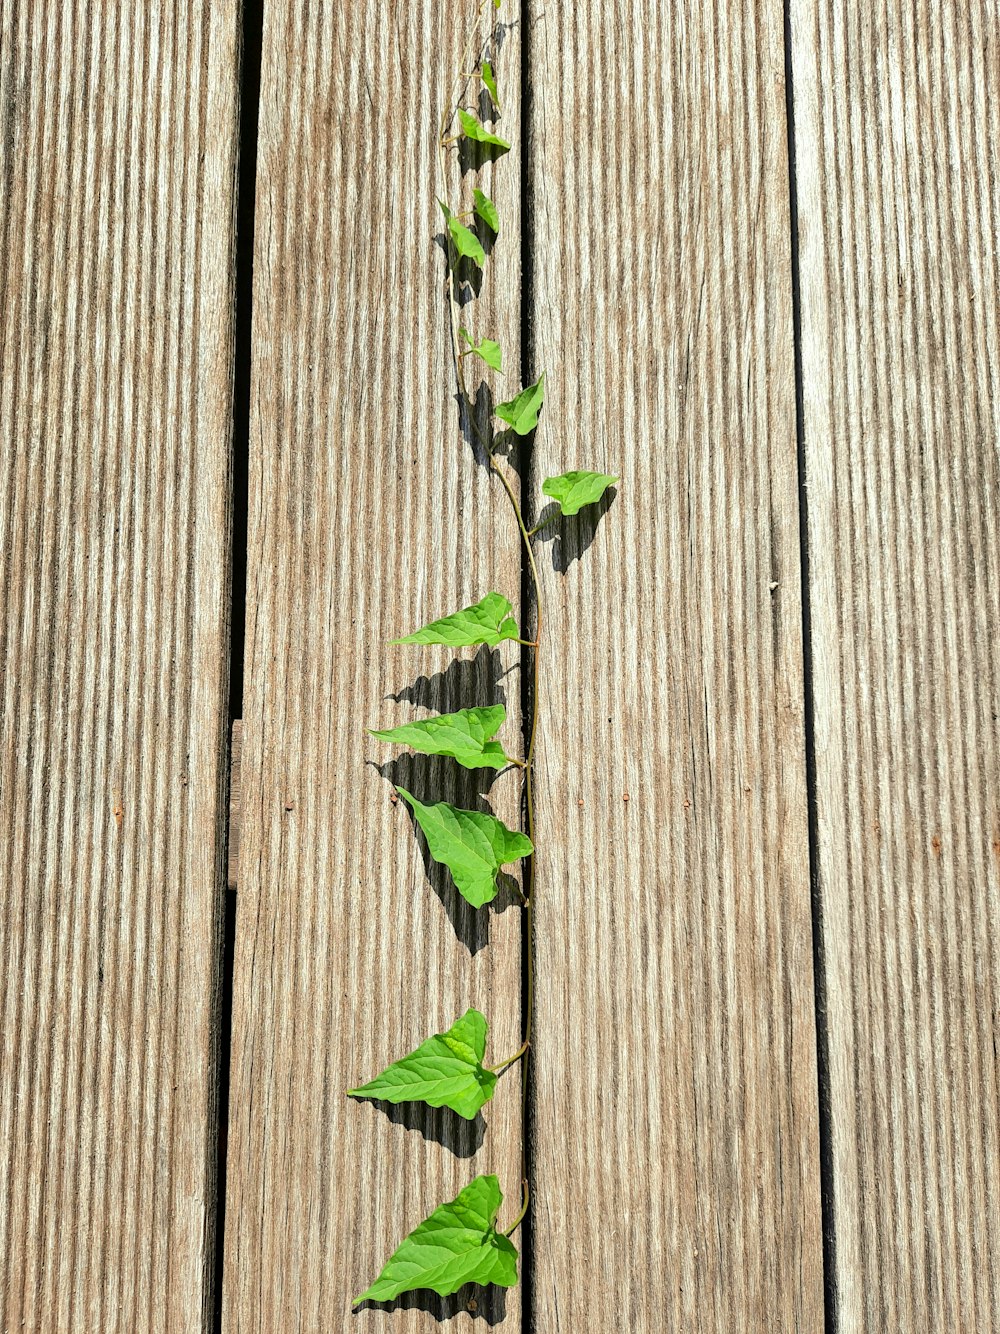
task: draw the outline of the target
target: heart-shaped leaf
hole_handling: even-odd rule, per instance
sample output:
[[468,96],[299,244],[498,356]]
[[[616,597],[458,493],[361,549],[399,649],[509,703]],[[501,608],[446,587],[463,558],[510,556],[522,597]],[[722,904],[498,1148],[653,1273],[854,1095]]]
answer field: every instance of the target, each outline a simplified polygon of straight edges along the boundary
[[563,515],[575,515],[583,507],[599,500],[608,488],[619,481],[619,477],[587,471],[569,471],[559,476],[547,478],[542,483],[542,493],[558,502]]
[[501,770],[510,763],[501,746],[492,739],[507,717],[503,704],[485,707],[471,708],[404,724],[388,730],[369,729],[371,735],[381,740],[405,745],[422,754],[447,756],[454,759],[466,769],[491,768]]
[[395,1062],[374,1079],[360,1087],[346,1090],[349,1096],[374,1098],[396,1104],[404,1102],[423,1102],[432,1107],[446,1106],[467,1120],[474,1119],[481,1107],[492,1098],[498,1075],[483,1068],[488,1025],[484,1015],[470,1008],[451,1028],[426,1040],[406,1056]]
[[497,405],[495,409],[496,416],[510,425],[516,433],[523,436],[530,433],[537,426],[539,413],[543,405],[545,372],[543,372],[536,383],[522,390],[514,399]]
[[459,332],[460,337],[472,352],[479,356],[491,369],[502,373],[502,354],[500,346],[496,342],[483,338],[477,345],[464,327],[460,327]]
[[494,646],[505,640],[516,640],[520,637],[517,625],[511,615],[512,607],[509,600],[494,592],[488,594],[480,601],[462,610],[431,622],[405,637],[390,642],[396,644],[446,645],[452,647],[468,647],[483,644]]
[[484,60],[481,67],[482,78],[497,112],[501,110],[494,73],[491,62]]
[[495,233],[499,233],[499,217],[497,208],[491,199],[480,189],[476,187],[473,192],[474,204],[474,211],[491,229]]
[[518,860],[533,853],[532,843],[524,834],[509,828],[491,814],[458,808],[444,802],[428,806],[421,803],[405,790],[397,786],[396,791],[406,801],[425,836],[432,858],[448,867],[457,889],[469,903],[478,908],[491,901],[497,893],[496,877],[501,866]]
[[481,123],[475,115],[465,110],[459,110],[459,118],[463,134],[470,140],[506,151],[510,150],[511,144],[501,137],[487,130]]
[[457,252],[460,257],[468,257],[481,267],[485,264],[485,253],[479,240],[474,233],[455,218],[447,204],[439,200],[440,205],[446,219],[448,228]]
[[503,1198],[496,1175],[480,1175],[448,1203],[440,1206],[410,1233],[389,1258],[374,1284],[354,1300],[354,1306],[365,1300],[384,1302],[393,1300],[404,1292],[427,1288],[442,1296],[451,1295],[466,1283],[511,1287],[517,1284],[517,1251],[511,1241],[496,1229],[495,1222]]

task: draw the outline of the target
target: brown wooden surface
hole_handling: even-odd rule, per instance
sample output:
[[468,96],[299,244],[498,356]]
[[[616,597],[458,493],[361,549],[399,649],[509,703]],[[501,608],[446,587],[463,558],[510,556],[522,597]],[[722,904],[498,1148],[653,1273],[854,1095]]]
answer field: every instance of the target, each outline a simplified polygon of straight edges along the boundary
[[[452,5],[369,1],[345,6],[265,5],[257,199],[242,824],[236,938],[224,1321],[229,1332],[327,1328],[431,1330],[442,1310],[461,1309],[470,1293],[444,1304],[427,1293],[350,1318],[350,1299],[369,1285],[401,1236],[481,1171],[497,1170],[516,1210],[519,1144],[517,1072],[506,1077],[484,1116],[488,1131],[450,1115],[349,1100],[344,1093],[477,1004],[492,1022],[489,1050],[497,1060],[517,1048],[520,1022],[519,914],[509,890],[478,914],[461,901],[446,874],[426,866],[405,805],[390,800],[394,778],[423,798],[473,804],[486,775],[458,777],[451,762],[415,763],[365,736],[364,728],[505,697],[512,717],[504,736],[518,745],[519,653],[388,647],[387,640],[496,589],[519,601],[520,555],[504,496],[459,434],[448,348],[443,255],[437,244],[436,124],[461,52],[461,28]],[[518,365],[519,160],[511,153],[484,179],[509,229],[492,254],[488,287],[469,319],[473,330],[500,338],[510,366]],[[505,91],[503,131],[517,143],[519,53],[516,28],[508,30],[496,67]],[[472,1293],[496,1328],[519,1329],[520,1294]],[[517,778],[498,776],[488,801],[510,821],[516,816]]]
[[228,462],[231,398],[232,224],[236,102],[235,5],[223,4],[8,3],[0,5],[0,645],[3,730],[0,751],[0,1146],[0,1327],[10,1331],[174,1331],[201,1329],[209,1299],[214,1211],[217,926],[221,890],[227,648]]
[[[550,529],[539,543],[544,597],[533,1138],[534,1202],[527,1287],[348,1312],[402,1234],[481,1171],[499,1172],[510,1220],[518,1202],[520,1088],[512,1070],[479,1124],[348,1100],[343,1093],[476,1004],[490,1017],[492,1061],[517,1047],[522,1020],[520,915],[510,891],[476,914],[430,862],[391,783],[517,818],[517,776],[486,779],[396,755],[363,729],[504,698],[509,749],[518,752],[521,653],[389,647],[386,640],[497,588],[519,602],[521,559],[505,498],[461,435],[449,359],[434,133],[475,2],[266,3],[256,209],[245,707],[226,755],[234,183],[240,17],[234,5],[0,0],[0,1139],[0,1328],[51,1332],[211,1329],[225,796],[232,781],[230,882],[237,887],[223,1323],[228,1334],[345,1329],[522,1328],[557,1333],[823,1329],[818,1086],[829,1136],[830,1324],[840,1334],[1000,1329],[1000,1074],[996,1052],[1000,902],[1000,395],[1000,171],[992,126],[1000,100],[997,3],[791,0],[806,483],[798,492],[783,16],[772,5],[530,0],[527,197],[520,198],[521,15],[509,4],[497,67],[512,153],[483,175],[505,224],[468,326],[504,344],[503,397],[517,389],[522,312],[532,372],[548,371],[548,400],[529,465],[532,498],[546,475],[577,465],[622,474],[611,504]],[[815,1029],[807,826],[814,799],[822,1023]],[[811,665],[816,787],[807,795],[806,668]],[[805,525],[810,657],[802,643],[800,517]]]
[[592,3],[533,5],[529,44],[535,370],[548,370],[549,399],[534,450],[535,495],[544,475],[579,466],[622,474],[617,496],[604,515],[553,526],[542,557],[546,610],[540,766],[535,1163],[534,1320],[539,1331],[816,1331],[822,1327],[822,1271],[804,743],[793,345],[781,11],[739,4],[671,6]]
[[798,0],[792,5],[802,287],[803,362],[815,701],[819,868],[827,976],[838,1331],[1000,1329],[1000,1179],[997,1041],[1000,832],[998,499],[1000,495],[997,279],[1000,205],[994,128],[1000,104],[997,4],[885,5],[872,16],[859,4],[829,6]]

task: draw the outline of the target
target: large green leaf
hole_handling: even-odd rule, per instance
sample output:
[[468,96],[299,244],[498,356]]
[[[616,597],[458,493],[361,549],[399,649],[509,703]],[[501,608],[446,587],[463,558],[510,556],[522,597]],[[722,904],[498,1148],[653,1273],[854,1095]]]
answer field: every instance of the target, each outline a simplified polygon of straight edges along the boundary
[[496,1175],[480,1175],[448,1203],[440,1206],[408,1235],[387,1261],[375,1283],[354,1300],[354,1306],[365,1300],[384,1302],[392,1300],[408,1290],[429,1289],[441,1296],[451,1295],[468,1282],[511,1287],[517,1284],[517,1250],[507,1237],[496,1230],[495,1221],[503,1198]]
[[494,341],[483,338],[477,345],[464,327],[459,327],[459,333],[460,337],[472,352],[479,356],[491,369],[502,373],[502,354],[500,346]]
[[542,483],[542,493],[559,503],[562,514],[569,516],[574,515],[583,507],[599,500],[608,488],[618,482],[619,477],[587,471],[569,471],[559,476],[547,478]]
[[514,399],[497,405],[495,409],[495,415],[510,425],[517,434],[526,435],[537,427],[538,416],[544,402],[544,385],[545,373],[543,372],[536,383],[522,390]]
[[485,264],[485,253],[479,240],[474,233],[460,222],[453,214],[447,204],[439,200],[440,205],[446,219],[449,230],[459,256],[471,258],[475,263],[481,267]]
[[520,637],[517,625],[511,615],[512,609],[510,601],[493,591],[476,603],[462,610],[431,622],[411,634],[391,642],[397,644],[446,645],[452,647],[468,647],[482,644],[494,646],[506,640],[516,640]]
[[391,1065],[373,1080],[359,1087],[347,1090],[348,1096],[376,1098],[396,1104],[404,1102],[424,1102],[433,1107],[446,1106],[467,1120],[473,1120],[481,1107],[492,1098],[498,1076],[483,1068],[488,1022],[478,1010],[470,1009],[451,1028],[424,1041],[412,1052]]
[[487,130],[481,123],[475,115],[465,110],[459,110],[459,118],[463,133],[465,137],[476,142],[506,151],[510,150],[511,144],[501,137]]
[[481,67],[481,72],[483,81],[489,93],[495,108],[499,112],[501,108],[493,69],[490,61],[484,60]]
[[459,891],[468,902],[477,908],[492,900],[497,892],[496,877],[500,867],[530,855],[534,849],[530,841],[522,832],[511,830],[492,814],[461,809],[443,802],[428,806],[422,804],[407,791],[397,786],[396,791],[405,799],[424,834],[432,857],[447,866]]
[[474,211],[491,229],[495,233],[499,233],[499,217],[497,208],[491,199],[477,186],[473,191],[474,205]]
[[371,735],[381,740],[407,745],[423,754],[449,756],[467,769],[490,768],[500,770],[510,762],[499,743],[491,740],[506,718],[506,711],[503,705],[470,708],[405,724],[386,730],[369,729]]

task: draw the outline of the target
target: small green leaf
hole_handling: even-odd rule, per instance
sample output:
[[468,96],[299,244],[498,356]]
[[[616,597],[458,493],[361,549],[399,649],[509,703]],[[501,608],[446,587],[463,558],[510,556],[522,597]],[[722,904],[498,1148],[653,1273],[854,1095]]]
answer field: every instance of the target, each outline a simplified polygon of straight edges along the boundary
[[474,200],[474,211],[495,233],[499,233],[499,218],[497,208],[491,199],[479,188],[474,188],[473,194]]
[[382,740],[405,745],[422,754],[448,756],[467,769],[490,768],[500,770],[510,763],[501,746],[492,739],[507,717],[503,704],[488,707],[470,708],[402,725],[386,730],[369,730],[372,736]]
[[582,507],[599,501],[608,488],[619,481],[619,477],[585,471],[570,471],[556,477],[545,478],[542,485],[542,493],[557,501],[564,516],[576,515]]
[[520,638],[517,625],[511,615],[512,607],[507,599],[496,593],[489,593],[480,601],[462,610],[431,622],[411,634],[390,642],[397,644],[446,645],[452,647],[468,647],[484,644],[493,647],[506,640],[516,640]]
[[463,134],[470,140],[507,151],[511,148],[510,143],[501,137],[487,130],[481,123],[475,115],[465,110],[459,110],[459,118]]
[[458,255],[470,258],[481,267],[485,264],[485,253],[479,240],[474,233],[455,218],[447,204],[439,200],[443,212]]
[[[494,106],[499,113],[500,110],[500,101],[498,95],[497,87],[491,62],[484,60],[481,67],[481,72],[483,81],[489,93]],[[496,7],[499,8],[499,0],[494,0]]]
[[497,892],[496,877],[501,867],[533,853],[532,843],[524,834],[510,829],[494,816],[483,812],[464,810],[443,802],[426,807],[405,790],[397,786],[396,790],[407,802],[425,836],[431,856],[450,870],[456,886],[464,898],[477,909],[492,900]]
[[473,1120],[482,1106],[492,1098],[498,1075],[483,1068],[488,1024],[484,1016],[476,1009],[470,1009],[451,1028],[424,1041],[412,1052],[391,1065],[373,1080],[359,1087],[347,1090],[348,1096],[374,1098],[396,1104],[404,1102],[423,1102],[432,1107],[446,1106],[467,1120]]
[[527,435],[537,426],[538,416],[544,402],[544,385],[545,373],[543,372],[536,383],[522,390],[514,399],[497,405],[495,409],[495,415],[510,425],[518,435]]
[[473,353],[479,356],[490,368],[502,373],[502,353],[499,344],[489,339],[481,339],[479,343],[475,344],[465,327],[460,327],[459,335]]
[[495,1221],[503,1198],[496,1175],[481,1175],[461,1191],[454,1200],[437,1208],[409,1234],[389,1258],[375,1283],[353,1301],[355,1306],[366,1300],[383,1302],[393,1300],[404,1292],[425,1288],[444,1296],[453,1294],[466,1283],[511,1287],[517,1284],[517,1251],[512,1242],[495,1228]]

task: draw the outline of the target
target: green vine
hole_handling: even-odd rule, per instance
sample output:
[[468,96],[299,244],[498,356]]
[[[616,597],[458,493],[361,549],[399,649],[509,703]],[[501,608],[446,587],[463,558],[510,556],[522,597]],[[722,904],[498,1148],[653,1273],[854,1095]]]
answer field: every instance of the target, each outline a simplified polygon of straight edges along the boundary
[[514,642],[530,653],[532,680],[525,758],[508,755],[495,737],[507,718],[504,705],[469,708],[370,733],[380,741],[408,746],[420,754],[449,757],[467,769],[516,767],[522,775],[525,831],[510,829],[494,815],[441,802],[426,806],[404,788],[396,788],[424,835],[431,857],[448,868],[458,892],[477,909],[491,902],[501,867],[523,862],[523,886],[518,892],[524,915],[526,969],[523,1040],[517,1051],[491,1066],[484,1064],[489,1024],[480,1012],[471,1008],[445,1032],[434,1035],[365,1084],[347,1091],[350,1096],[444,1107],[471,1121],[494,1095],[501,1073],[521,1062],[522,1090],[521,1200],[514,1220],[502,1231],[496,1224],[503,1197],[496,1175],[479,1175],[450,1202],[437,1207],[392,1253],[375,1282],[354,1301],[386,1302],[417,1288],[448,1296],[467,1283],[516,1285],[518,1253],[510,1239],[525,1218],[530,1200],[526,1110],[534,1012],[535,821],[534,772],[538,732],[543,601],[533,541],[548,524],[598,501],[618,479],[610,475],[576,470],[544,480],[541,492],[555,503],[531,529],[527,525],[515,486],[502,460],[500,444],[533,435],[544,403],[545,374],[492,411],[505,429],[501,437],[478,421],[466,376],[468,358],[476,358],[493,374],[503,374],[501,344],[469,333],[459,319],[460,272],[487,267],[487,244],[500,236],[500,215],[492,200],[477,186],[466,208],[453,209],[448,201],[448,152],[464,142],[480,163],[502,157],[512,145],[462,103],[470,87],[486,91],[492,126],[502,117],[494,65],[500,29],[482,33],[483,16],[490,7],[498,10],[502,0],[481,0],[437,135],[442,211],[447,231],[447,285],[452,357],[463,417],[509,499],[530,575],[536,612],[534,639],[522,636],[509,599],[493,591],[471,606],[437,619],[393,643],[463,648]]

